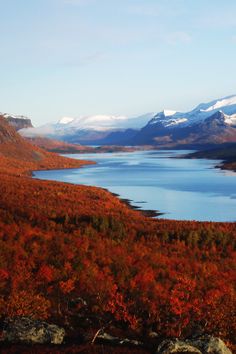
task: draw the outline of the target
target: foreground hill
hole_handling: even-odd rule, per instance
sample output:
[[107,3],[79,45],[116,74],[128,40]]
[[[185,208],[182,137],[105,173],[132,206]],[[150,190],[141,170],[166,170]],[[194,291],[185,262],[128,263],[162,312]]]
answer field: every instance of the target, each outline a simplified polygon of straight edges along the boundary
[[[41,352],[130,353],[151,353],[163,339],[169,337],[187,338],[197,332],[220,336],[233,348],[235,341],[236,324],[234,314],[236,302],[235,293],[235,255],[236,223],[208,223],[161,220],[150,219],[131,209],[104,189],[47,181],[39,181],[28,177],[29,169],[77,166],[80,162],[63,158],[32,146],[17,135],[4,120],[0,119],[0,270],[0,322],[6,318],[25,317],[53,322],[66,329],[65,345],[56,349],[49,347],[40,347]],[[110,334],[140,339],[145,343],[144,349],[117,349],[113,347],[105,348],[90,344],[95,337],[97,331],[104,327]],[[22,352],[22,347],[12,347],[6,344],[3,353]],[[33,350],[31,346],[23,351],[29,353]]]

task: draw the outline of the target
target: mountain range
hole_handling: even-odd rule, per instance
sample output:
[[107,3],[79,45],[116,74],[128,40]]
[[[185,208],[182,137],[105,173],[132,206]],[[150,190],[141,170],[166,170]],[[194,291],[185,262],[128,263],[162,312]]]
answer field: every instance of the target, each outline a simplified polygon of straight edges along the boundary
[[236,141],[236,95],[232,95],[206,103],[202,103],[189,112],[178,112],[171,110],[164,110],[158,113],[148,113],[141,116],[130,118],[123,116],[108,116],[104,115],[86,116],[77,118],[65,117],[61,119],[56,123],[48,124],[37,128],[29,127],[19,130],[22,135],[28,137],[42,136],[66,141],[72,143],[78,143],[88,145],[153,145],[163,147],[176,147],[181,146],[196,147],[204,145],[218,144]]
[[50,123],[36,128],[24,129],[19,132],[26,137],[31,137],[40,136],[67,141],[68,142],[84,144],[103,144],[121,144],[133,138],[141,128],[147,124],[149,120],[153,117],[154,113],[148,113],[141,116],[129,118],[124,116],[95,115],[91,116],[82,116],[78,118],[64,117],[55,123]]

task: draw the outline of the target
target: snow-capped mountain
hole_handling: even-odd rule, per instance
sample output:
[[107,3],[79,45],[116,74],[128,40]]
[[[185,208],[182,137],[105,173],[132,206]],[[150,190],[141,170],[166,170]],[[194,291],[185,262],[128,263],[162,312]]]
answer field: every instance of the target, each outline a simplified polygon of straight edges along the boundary
[[57,138],[70,141],[82,143],[85,142],[93,143],[93,140],[99,141],[104,139],[112,133],[117,133],[124,132],[128,130],[137,131],[147,124],[151,117],[153,117],[154,113],[149,113],[141,116],[128,118],[124,116],[104,115],[83,116],[76,118],[68,117],[64,117],[57,122],[58,123],[47,124],[43,126],[35,128],[23,129],[20,132],[23,136],[28,137],[43,136]]
[[185,113],[167,110],[165,110],[155,115],[148,124],[152,125],[155,124],[160,124],[165,127],[173,127],[178,125],[185,126],[190,126],[201,122],[215,113],[215,112],[220,111],[224,113],[227,124],[232,125],[236,125],[236,95],[232,95],[234,96],[229,96],[224,98],[215,100],[208,103],[203,103],[199,105],[191,111]]
[[206,103],[202,103],[189,112],[179,112],[171,110],[164,110],[156,114],[150,113],[137,117],[130,118],[123,116],[103,115],[83,116],[76,118],[68,117],[64,117],[56,123],[49,124],[36,128],[30,128],[19,130],[22,135],[28,137],[35,137],[40,136],[63,140],[69,142],[91,145],[153,145],[168,146],[185,145],[194,146],[202,144],[211,144],[236,141],[236,95],[232,95]]
[[171,146],[182,145],[189,145],[212,144],[226,142],[232,142],[236,141],[236,95],[234,95],[212,101],[208,103],[202,103],[192,110],[185,113],[167,110],[158,113],[151,119],[147,125],[138,132],[133,141],[134,144],[150,144]]

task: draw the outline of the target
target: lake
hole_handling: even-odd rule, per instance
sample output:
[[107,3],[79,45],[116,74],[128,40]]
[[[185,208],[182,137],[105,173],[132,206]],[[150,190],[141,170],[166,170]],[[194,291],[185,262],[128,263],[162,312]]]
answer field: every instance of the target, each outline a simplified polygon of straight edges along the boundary
[[119,194],[122,198],[131,200],[132,205],[145,210],[154,210],[162,213],[161,218],[169,219],[211,221],[236,221],[236,173],[221,170],[214,168],[220,161],[201,159],[182,159],[174,158],[181,154],[185,154],[189,151],[180,151],[139,151],[128,153],[74,154],[65,156],[81,159],[97,161],[97,165],[91,165],[78,169],[39,171],[34,172],[34,177],[40,179],[61,181],[78,184],[96,186],[105,188],[114,193]]

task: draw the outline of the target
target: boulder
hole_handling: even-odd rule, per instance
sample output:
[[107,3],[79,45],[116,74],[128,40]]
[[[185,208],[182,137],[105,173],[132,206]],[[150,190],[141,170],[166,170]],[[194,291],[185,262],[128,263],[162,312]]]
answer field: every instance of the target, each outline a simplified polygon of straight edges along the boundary
[[200,349],[201,349],[204,354],[232,354],[232,353],[227,347],[223,341],[219,338],[207,335],[203,336],[202,336],[197,339],[188,340],[187,342],[188,342]]
[[178,353],[178,354],[182,353],[191,354],[233,354],[227,347],[223,341],[219,338],[207,335],[204,336],[201,336],[197,338],[189,339],[184,340],[184,341],[177,339],[164,340],[158,347],[156,354],[173,354]]
[[139,341],[135,340],[131,340],[131,339],[115,337],[105,332],[102,332],[98,334],[95,339],[97,339],[103,342],[106,342],[113,345],[122,346],[131,346],[142,347],[143,345],[143,343]]
[[65,329],[61,328],[54,324],[49,324],[45,322],[38,320],[34,320],[27,317],[17,317],[17,318],[5,320],[1,337],[1,341],[5,341],[13,343],[19,343],[44,344],[60,344],[63,342],[65,334]]
[[183,354],[203,354],[199,349],[183,341],[176,339],[172,339],[174,340],[164,340],[158,347],[156,354],[176,354],[174,353]]

